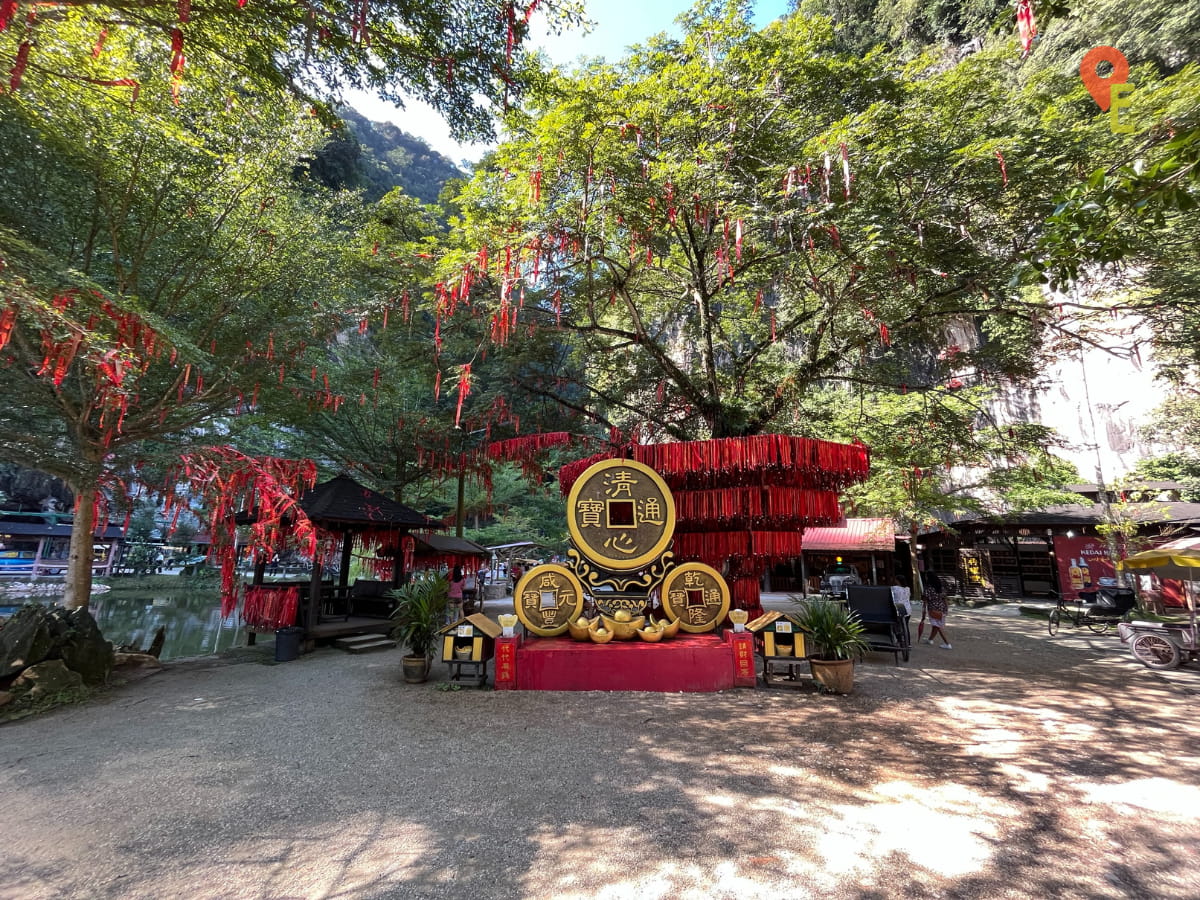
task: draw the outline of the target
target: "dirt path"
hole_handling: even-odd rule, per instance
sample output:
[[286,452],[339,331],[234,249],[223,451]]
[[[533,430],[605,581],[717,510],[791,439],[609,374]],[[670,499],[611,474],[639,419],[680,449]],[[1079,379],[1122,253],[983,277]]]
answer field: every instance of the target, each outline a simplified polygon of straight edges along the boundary
[[1190,667],[1165,675],[1145,670],[1114,638],[1072,633],[1050,639],[1041,623],[979,611],[954,612],[949,623],[955,650],[919,645],[907,666],[876,655],[859,668],[857,695],[833,699],[806,687],[696,695],[449,692],[400,684],[398,653],[357,657],[326,650],[285,665],[180,666],[109,695],[103,702],[0,728],[0,898],[327,897],[881,898],[886,897],[1193,898],[1200,894],[1200,671]]

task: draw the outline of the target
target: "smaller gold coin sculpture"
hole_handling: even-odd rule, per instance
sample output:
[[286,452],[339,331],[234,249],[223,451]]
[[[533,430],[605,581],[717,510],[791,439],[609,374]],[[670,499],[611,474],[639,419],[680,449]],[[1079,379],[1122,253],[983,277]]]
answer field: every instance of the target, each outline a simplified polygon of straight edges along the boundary
[[669,571],[663,583],[662,592],[663,605],[670,617],[678,619],[680,629],[690,633],[701,633],[714,630],[729,612],[730,590],[721,574],[709,566],[695,562],[686,562]]
[[535,634],[545,637],[557,636],[565,632],[570,624],[580,615],[584,605],[584,591],[581,582],[571,571],[558,564],[543,564],[531,568],[518,582],[514,595],[514,610],[527,629]]

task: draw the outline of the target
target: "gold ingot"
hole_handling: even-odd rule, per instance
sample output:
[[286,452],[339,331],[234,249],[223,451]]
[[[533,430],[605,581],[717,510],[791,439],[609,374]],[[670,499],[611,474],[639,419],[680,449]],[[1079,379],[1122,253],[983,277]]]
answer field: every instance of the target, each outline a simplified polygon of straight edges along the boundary
[[678,634],[679,628],[679,619],[677,618],[668,622],[662,623],[661,628],[664,638],[673,638]]
[[[592,641],[600,644],[609,642],[614,639],[614,632],[605,628],[600,625],[597,625],[589,629],[589,636]],[[599,622],[599,618],[595,621]]]
[[[568,624],[568,633],[574,640],[581,641],[587,641],[591,639],[590,629],[596,620],[595,619],[589,620],[580,616],[580,618]],[[581,620],[584,624],[578,624]]]
[[645,623],[645,616],[635,617],[626,622],[622,622],[603,614],[601,618],[605,627],[612,632],[618,640],[630,640],[634,638],[636,633]]
[[637,635],[641,640],[652,643],[661,641],[663,637],[663,632],[661,628],[647,626],[637,631]]
[[749,619],[749,615],[748,611],[739,609],[733,609],[729,611],[728,616],[731,622],[736,625],[738,624],[745,625]]

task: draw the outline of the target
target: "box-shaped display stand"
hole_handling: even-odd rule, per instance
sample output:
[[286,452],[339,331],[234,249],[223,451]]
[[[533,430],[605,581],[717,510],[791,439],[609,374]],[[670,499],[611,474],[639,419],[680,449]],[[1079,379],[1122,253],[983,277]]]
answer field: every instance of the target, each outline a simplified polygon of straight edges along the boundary
[[482,613],[476,613],[442,628],[438,633],[443,637],[441,659],[449,665],[452,682],[461,680],[465,677],[474,678],[480,687],[485,683],[487,662],[495,655],[495,639],[503,632],[500,625]]
[[804,633],[791,618],[778,611],[769,611],[748,624],[747,629],[755,634],[756,649],[764,660],[763,679],[765,685],[771,685],[771,676],[781,670],[785,672],[787,681],[798,681],[796,667],[809,655]]

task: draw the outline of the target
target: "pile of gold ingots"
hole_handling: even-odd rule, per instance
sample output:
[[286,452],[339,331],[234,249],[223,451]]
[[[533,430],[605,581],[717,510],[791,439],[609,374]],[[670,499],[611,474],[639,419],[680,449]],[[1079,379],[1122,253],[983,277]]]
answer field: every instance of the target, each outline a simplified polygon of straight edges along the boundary
[[[545,564],[531,568],[518,582],[514,598],[515,613],[530,633],[551,638],[568,632],[575,640],[599,643],[637,638],[651,643],[675,636],[678,632],[701,633],[714,630],[729,613],[730,591],[722,575],[713,568],[694,561],[675,565],[670,549],[676,524],[675,503],[665,481],[650,468],[633,460],[606,460],[589,467],[574,484],[567,499],[567,521],[571,539],[567,565]],[[657,619],[653,613],[655,594],[662,603]]]

